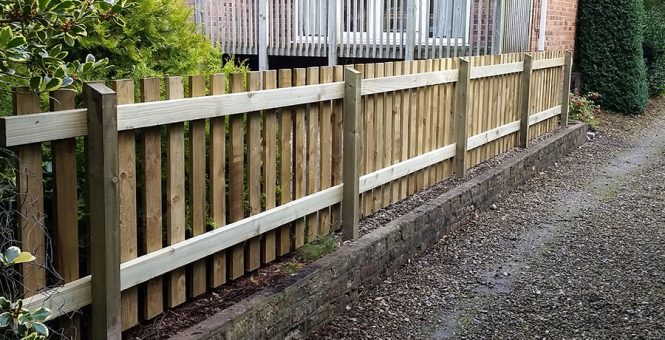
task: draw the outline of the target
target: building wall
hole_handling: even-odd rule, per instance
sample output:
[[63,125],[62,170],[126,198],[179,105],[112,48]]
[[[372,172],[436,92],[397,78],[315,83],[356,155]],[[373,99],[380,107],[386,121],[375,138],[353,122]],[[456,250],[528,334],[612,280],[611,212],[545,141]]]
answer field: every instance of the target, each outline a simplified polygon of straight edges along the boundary
[[[573,50],[575,43],[576,21],[578,0],[548,0],[545,39],[545,50]],[[532,50],[537,50],[538,33],[540,25],[540,14],[541,0],[534,0],[534,4],[531,47]]]

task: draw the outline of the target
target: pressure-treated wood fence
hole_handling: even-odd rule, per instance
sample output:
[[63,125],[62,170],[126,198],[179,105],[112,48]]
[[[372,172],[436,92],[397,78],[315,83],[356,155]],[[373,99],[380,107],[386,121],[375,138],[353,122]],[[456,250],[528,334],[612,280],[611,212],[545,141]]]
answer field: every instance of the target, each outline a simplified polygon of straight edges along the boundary
[[[341,66],[221,75],[142,80],[139,85],[140,102],[135,104],[135,82],[124,80],[110,82],[112,90],[101,83],[85,85],[85,109],[74,109],[74,97],[68,92],[54,92],[50,112],[42,112],[34,95],[18,92],[15,97],[17,115],[0,119],[0,143],[15,150],[21,159],[18,170],[20,220],[16,229],[23,248],[34,253],[38,263],[55,262],[65,284],[45,290],[49,279],[42,267],[27,265],[22,270],[28,307],[49,306],[58,316],[92,304],[92,338],[118,338],[121,331],[256,269],[343,225],[345,238],[358,237],[357,220],[453,175],[463,176],[467,169],[544,134],[567,121],[567,91],[569,87],[571,54],[557,51],[550,52],[358,65],[346,70]],[[53,240],[54,258],[47,258],[46,236]],[[53,162],[53,172],[42,171],[43,162]],[[76,150],[81,139],[85,139],[86,151]],[[82,182],[89,190],[76,191]]]

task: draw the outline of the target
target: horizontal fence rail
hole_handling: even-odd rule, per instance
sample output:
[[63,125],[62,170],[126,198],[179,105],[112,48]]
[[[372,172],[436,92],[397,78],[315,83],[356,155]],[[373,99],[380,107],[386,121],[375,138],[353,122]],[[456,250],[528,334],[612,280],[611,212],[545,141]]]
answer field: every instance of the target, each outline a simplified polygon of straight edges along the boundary
[[[159,79],[143,79],[137,104],[133,81],[113,82],[118,105],[101,107],[115,119],[118,136],[117,156],[119,167],[116,188],[99,190],[118,190],[119,249],[91,249],[91,259],[85,259],[77,248],[61,254],[57,261],[98,261],[101,254],[119,257],[117,290],[121,291],[122,329],[127,329],[191,298],[250,272],[344,225],[345,235],[357,238],[357,220],[455,174],[454,161],[464,167],[456,175],[520,144],[520,135],[532,140],[559,126],[559,117],[567,117],[567,93],[562,87],[571,54],[556,51],[539,53],[353,65],[353,76],[361,78],[358,89],[344,75],[342,66],[212,76],[165,79],[165,91]],[[89,109],[73,109],[73,104],[61,110],[0,118],[0,143],[25,155],[28,150],[42,156],[42,148],[53,148],[53,159],[62,167],[60,144],[67,142],[70,172],[44,173],[56,187],[29,187],[20,194],[34,198],[19,205],[49,200],[58,208],[58,217],[68,212],[75,231],[93,229],[85,220],[75,221],[80,209],[87,209],[84,195],[77,192],[77,170],[87,177],[87,164],[77,164],[75,144],[88,134]],[[87,305],[101,306],[90,272],[76,270],[60,286],[47,289],[45,278],[26,290],[26,308],[51,307],[55,317],[75,311]],[[357,198],[357,209],[341,213],[348,196]],[[343,158],[344,150],[357,147],[357,158]],[[60,250],[72,239],[58,238],[53,248]],[[343,126],[350,119],[359,119],[355,127],[345,133]],[[46,240],[24,239],[25,250]],[[88,165],[99,161],[96,154],[84,153]],[[54,228],[61,231],[64,225],[56,219]],[[112,301],[107,301],[108,313],[115,310]],[[98,248],[114,247],[111,241]],[[345,140],[357,130],[357,138]],[[29,166],[41,168],[41,162]]]

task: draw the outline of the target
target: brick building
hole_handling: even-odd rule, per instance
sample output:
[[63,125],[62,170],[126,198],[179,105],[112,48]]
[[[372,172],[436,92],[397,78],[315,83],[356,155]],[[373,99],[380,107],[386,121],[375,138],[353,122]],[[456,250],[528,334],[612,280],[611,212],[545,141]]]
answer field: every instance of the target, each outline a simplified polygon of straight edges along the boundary
[[[533,22],[532,26],[531,45],[531,50],[573,50],[575,45],[575,37],[578,0],[534,0]],[[544,28],[544,34],[540,32]],[[545,12],[542,11],[545,7]]]

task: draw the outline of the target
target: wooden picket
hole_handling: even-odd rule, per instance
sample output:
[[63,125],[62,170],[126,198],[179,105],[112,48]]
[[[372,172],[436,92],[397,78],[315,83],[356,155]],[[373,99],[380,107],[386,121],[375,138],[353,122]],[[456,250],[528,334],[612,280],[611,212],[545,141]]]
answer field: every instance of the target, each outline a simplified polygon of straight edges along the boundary
[[[186,234],[185,169],[185,136],[184,123],[174,123],[166,126],[166,157],[167,169],[166,187],[167,217],[166,230],[167,244],[173,245],[185,240]],[[183,303],[186,299],[186,285],[185,268],[173,270],[168,276],[167,307],[173,307]],[[172,100],[184,98],[184,86],[182,77],[171,77],[166,79],[166,98]]]
[[[42,167],[42,150],[39,144],[17,146],[16,153],[19,160],[17,166],[16,182],[18,190],[18,217],[19,231],[17,235],[23,250],[31,252],[36,259],[33,263],[27,263],[20,266],[23,277],[23,293],[28,295],[34,294],[46,286],[46,254],[45,231],[42,223],[44,216],[44,189]],[[40,112],[39,98],[26,88],[13,89],[14,115],[25,115]]]
[[[119,183],[120,201],[119,200],[120,214],[121,262],[125,262],[138,256],[137,211],[137,194],[136,183],[137,177],[136,166],[136,135],[134,131],[125,131],[118,134]],[[122,320],[122,328],[125,330],[139,323],[138,302],[138,293],[137,286],[123,292],[121,296]],[[134,103],[134,82],[130,80],[121,80],[112,82],[112,86],[118,97],[118,105]],[[78,184],[74,181],[74,187]]]
[[[320,135],[318,148],[320,151],[320,190],[324,190],[330,188],[332,183],[332,137],[333,133],[332,126],[332,119],[333,101],[327,101],[320,104]],[[330,207],[319,211],[320,220],[319,225],[319,233],[324,236],[330,233],[332,221],[331,223]],[[333,82],[333,67],[321,67],[319,81],[323,84]]]
[[[294,149],[294,167],[293,171],[294,181],[294,199],[300,199],[306,195],[306,141],[307,132],[306,127],[306,107],[302,105],[295,108],[295,112],[293,136],[295,148]],[[294,248],[297,249],[302,247],[305,243],[305,222],[303,218],[300,218],[295,221],[295,231]],[[302,86],[306,85],[306,69],[295,69],[293,76],[293,84],[296,86]]]
[[[53,166],[53,193],[54,229],[57,236],[57,255],[58,260],[57,269],[65,284],[80,279],[79,265],[78,204],[77,180],[77,165],[76,138],[69,138],[51,142]],[[50,94],[50,111],[76,109],[76,92],[68,90],[58,90]],[[63,330],[63,335],[72,340],[80,339],[80,316],[74,316],[70,318],[61,318],[60,325]],[[137,324],[137,302],[136,287],[127,295],[123,297],[129,307],[127,313],[123,310],[123,325],[126,313],[131,315],[127,324]],[[133,241],[133,257],[136,257],[136,238],[134,234]],[[124,91],[117,91],[119,99],[126,96]],[[128,215],[133,215],[129,218],[135,219],[135,211],[130,210]],[[131,98],[133,102],[133,85],[131,91]],[[126,257],[121,254],[121,260]]]
[[[295,176],[293,176],[294,138],[293,134],[294,128],[294,119],[292,111],[288,108],[284,108],[279,111],[279,137],[280,141],[279,152],[280,161],[279,170],[279,180],[281,192],[280,195],[280,205],[287,204],[293,200]],[[289,223],[279,228],[278,235],[278,252],[279,256],[285,256],[291,249],[291,231],[293,224]],[[278,84],[279,88],[286,88],[291,87],[293,76],[291,70],[279,70],[279,80]]]
[[[343,151],[342,142],[343,128],[342,124],[343,120],[343,104],[342,100],[333,100],[332,123],[332,161],[332,184],[334,187],[343,183],[342,176],[342,149]],[[338,230],[341,225],[341,204],[336,204],[331,207],[331,221],[334,230]],[[333,70],[333,82],[340,82],[344,81],[343,68],[342,66],[335,66]]]
[[[206,202],[206,120],[189,121],[189,144],[188,161],[189,183],[189,205],[191,229],[191,235],[196,236],[204,233],[207,229]],[[189,276],[187,280],[189,287],[189,297],[195,297],[204,293],[207,288],[207,267],[205,259],[196,262],[190,267]],[[189,76],[189,97],[198,97],[206,95],[206,79],[202,76]]]
[[[143,153],[142,162],[143,168],[142,181],[143,194],[142,198],[144,235],[143,244],[144,250],[148,253],[162,248],[162,196],[161,173],[162,169],[161,160],[161,130],[159,126],[142,129],[142,141]],[[163,286],[161,277],[157,277],[147,282],[144,303],[143,318],[150,319],[160,314],[163,310]],[[160,101],[160,78],[150,78],[141,80],[141,102]]]
[[[230,221],[235,222],[241,220],[245,217],[244,196],[244,164],[245,160],[244,143],[244,136],[245,132],[244,123],[244,115],[240,114],[229,117],[229,199]],[[245,251],[244,244],[240,244],[233,247],[231,256],[228,260],[229,279],[235,279],[243,275],[245,271]],[[243,92],[245,87],[243,74],[232,74],[230,80],[230,89],[232,93]]]
[[[276,189],[277,183],[277,158],[278,152],[277,137],[278,129],[277,112],[273,110],[263,112],[263,128],[262,137],[264,142],[263,159],[263,191],[265,195],[265,210],[271,209],[277,206],[277,193]],[[276,231],[272,230],[264,234],[261,244],[261,263],[264,264],[274,261],[276,257],[276,244],[277,240]],[[263,88],[267,90],[277,88],[277,75],[276,71],[266,71],[263,75]]]
[[[307,106],[306,123],[306,127],[307,135],[305,139],[307,144],[306,171],[306,195],[312,195],[320,190],[320,153],[321,148],[320,113],[320,103],[314,103]],[[320,223],[318,213],[314,213],[306,217],[306,242],[310,242],[316,239],[320,234]],[[320,80],[319,67],[311,67],[306,70],[307,85],[314,85],[319,84]]]
[[[249,215],[251,216],[261,212],[261,198],[262,194],[261,189],[261,137],[261,117],[260,112],[251,112],[246,115],[247,119],[245,137],[245,143],[247,152],[246,159],[246,190],[248,194],[249,208]],[[248,272],[254,271],[260,267],[261,249],[261,237],[258,236],[246,241],[245,270]],[[261,89],[261,76],[260,72],[251,72],[247,74],[248,91],[255,91]]]
[[[220,228],[225,226],[226,222],[226,164],[226,117],[210,118],[209,152],[210,156],[209,166],[210,182],[209,194],[210,216],[214,228]],[[209,283],[211,287],[215,288],[225,283],[227,278],[226,261],[226,251],[220,251],[212,256],[209,260],[210,268],[209,272],[210,274]],[[225,93],[225,81],[226,79],[224,73],[210,76],[210,95],[220,95]]]

